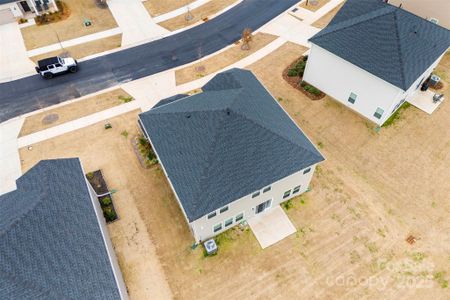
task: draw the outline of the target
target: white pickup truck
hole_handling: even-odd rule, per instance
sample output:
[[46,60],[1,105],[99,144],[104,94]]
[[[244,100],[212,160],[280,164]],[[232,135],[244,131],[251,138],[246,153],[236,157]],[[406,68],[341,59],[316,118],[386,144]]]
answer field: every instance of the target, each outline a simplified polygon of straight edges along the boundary
[[78,71],[78,64],[76,60],[70,57],[66,58],[58,57],[50,57],[37,62],[36,72],[46,79],[50,79],[54,76],[58,74],[69,72],[74,73]]

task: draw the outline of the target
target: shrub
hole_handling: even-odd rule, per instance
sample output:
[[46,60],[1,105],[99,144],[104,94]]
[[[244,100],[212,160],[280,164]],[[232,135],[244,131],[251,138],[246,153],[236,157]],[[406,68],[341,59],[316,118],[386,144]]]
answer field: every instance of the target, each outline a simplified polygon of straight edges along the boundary
[[303,56],[303,61],[306,62],[307,62],[308,58],[308,55],[304,55],[306,56]]
[[108,196],[103,198],[102,197],[101,202],[100,200],[102,206],[107,206],[111,205],[112,201],[110,197]]
[[104,209],[103,213],[106,220],[108,222],[115,220],[117,218],[117,214],[116,213],[111,207],[108,207]]
[[92,172],[90,172],[86,174],[87,179],[91,180],[92,179],[94,178],[94,173]]
[[317,96],[321,94],[321,91],[314,87],[310,85],[307,84],[303,84],[305,85],[302,85],[303,89],[308,92],[314,95],[318,95]]
[[293,68],[294,69],[289,69],[287,75],[290,77],[295,77],[299,75],[299,71],[297,69]]

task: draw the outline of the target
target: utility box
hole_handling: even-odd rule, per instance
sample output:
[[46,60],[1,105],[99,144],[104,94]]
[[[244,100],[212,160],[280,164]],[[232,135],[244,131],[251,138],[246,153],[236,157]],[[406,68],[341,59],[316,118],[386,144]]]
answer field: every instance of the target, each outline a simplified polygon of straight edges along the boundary
[[218,248],[216,242],[215,243],[214,239],[207,240],[209,241],[204,242],[204,246],[206,251],[208,255],[213,255],[217,253]]

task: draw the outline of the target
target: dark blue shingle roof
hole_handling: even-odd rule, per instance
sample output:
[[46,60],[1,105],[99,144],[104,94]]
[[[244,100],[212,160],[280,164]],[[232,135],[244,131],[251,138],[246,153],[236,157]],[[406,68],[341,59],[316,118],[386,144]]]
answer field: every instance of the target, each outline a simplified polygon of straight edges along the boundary
[[322,156],[313,145],[250,71],[234,69],[216,76],[202,88],[204,92],[154,108],[140,115],[141,121],[152,142],[181,202],[188,219],[193,221],[231,202],[285,177],[323,160]]
[[98,222],[79,160],[75,159],[40,161],[17,181],[17,190],[0,196],[0,299],[120,299],[119,293]]
[[312,37],[310,41],[378,77],[404,90],[408,89],[450,46],[450,31],[402,9],[395,7],[380,0],[347,0],[347,1],[328,26]]

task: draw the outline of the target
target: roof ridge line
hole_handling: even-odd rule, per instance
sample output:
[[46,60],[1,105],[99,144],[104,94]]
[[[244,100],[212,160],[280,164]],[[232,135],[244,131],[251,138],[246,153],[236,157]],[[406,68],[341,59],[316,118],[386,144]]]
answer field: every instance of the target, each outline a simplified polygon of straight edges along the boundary
[[398,52],[400,64],[401,72],[400,71],[401,77],[401,79],[403,86],[406,92],[407,86],[406,88],[405,71],[404,64],[403,60],[401,43],[399,31],[398,25],[399,27],[397,15],[398,10],[397,9],[394,13],[395,32],[396,36],[398,42],[397,43]]
[[310,153],[314,153],[313,152],[291,141],[285,137],[275,132],[269,128],[266,127],[254,120],[245,116],[240,113],[233,110],[234,112],[242,117],[247,120],[253,123],[258,126],[263,128],[275,135],[280,137],[284,140],[285,140],[291,144],[296,146]]
[[[310,39],[314,39],[316,37],[322,37],[329,34],[349,27],[354,26],[366,21],[380,17],[389,13],[395,12],[395,7],[390,6],[386,6],[378,9],[374,11],[366,13],[365,14],[354,17],[330,26],[328,27],[328,25],[315,36],[314,36]],[[321,34],[322,31],[326,31],[327,27],[329,30],[328,31]],[[361,19],[354,23],[352,22],[356,19]]]
[[[41,203],[43,199],[43,197],[39,197],[39,199],[32,205],[19,216],[18,217],[13,219],[13,220],[5,230],[1,231],[0,232],[0,237],[1,237],[8,232],[13,227],[17,226],[24,217],[25,217],[35,209],[39,203]],[[40,189],[40,195],[42,195],[48,189],[47,185],[44,187],[41,186],[43,185],[39,185]],[[47,177],[46,171],[45,174],[40,177],[45,177],[46,180],[48,176]],[[39,162],[38,165],[34,166],[33,168],[39,165],[42,162]],[[20,189],[16,189],[17,192]]]
[[[217,143],[217,136],[219,135],[220,129],[225,120],[225,116],[222,116],[221,119],[217,125],[215,129],[218,129],[215,133],[207,155],[207,159],[205,161],[207,166],[203,169],[202,174],[200,177],[199,183],[199,187],[201,187],[203,182],[206,180],[207,176],[206,176],[209,172],[209,162],[210,162],[214,152],[215,147]],[[197,194],[194,198],[194,206],[198,205],[197,204],[197,200],[195,200],[196,199],[200,199],[199,195],[198,196]],[[226,107],[228,108],[215,110],[216,111],[225,111],[229,109],[228,107]],[[199,194],[200,194],[202,192],[198,191]]]

